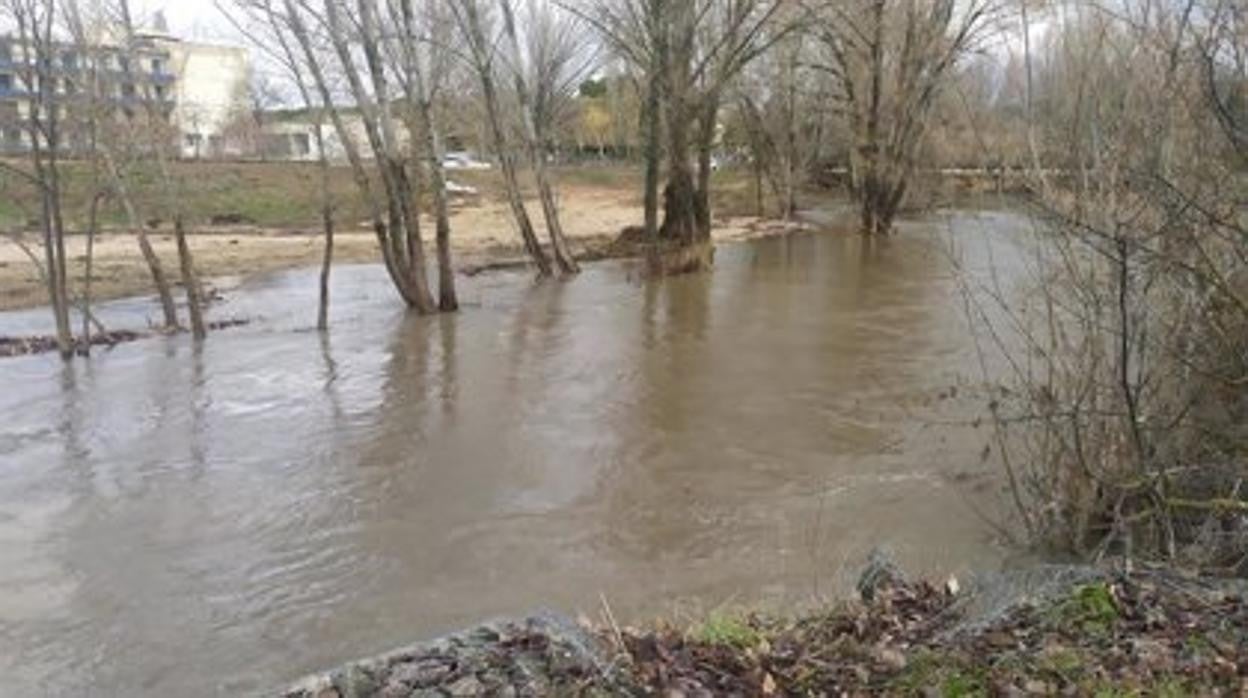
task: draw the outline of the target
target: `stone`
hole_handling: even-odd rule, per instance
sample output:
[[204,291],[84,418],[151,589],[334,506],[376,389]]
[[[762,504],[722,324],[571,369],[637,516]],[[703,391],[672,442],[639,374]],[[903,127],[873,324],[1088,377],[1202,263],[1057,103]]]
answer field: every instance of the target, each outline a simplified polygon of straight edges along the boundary
[[876,650],[874,658],[882,665],[893,671],[900,671],[906,668],[908,662],[904,654],[895,648],[881,647]]
[[1023,689],[1027,695],[1052,695],[1054,692],[1052,687],[1046,682],[1034,679],[1029,679],[1024,684]]
[[480,695],[484,693],[485,688],[481,682],[474,676],[465,676],[444,689],[452,697],[459,698]]
[[342,698],[371,698],[378,692],[379,686],[377,681],[369,670],[359,665],[355,665],[348,668],[343,675],[339,688]]
[[378,694],[378,698],[411,698],[412,694],[412,688],[400,682],[392,681],[387,683]]
[[391,670],[390,681],[397,681],[414,688],[423,688],[439,684],[451,675],[453,669],[443,662],[435,659],[424,659],[395,665]]

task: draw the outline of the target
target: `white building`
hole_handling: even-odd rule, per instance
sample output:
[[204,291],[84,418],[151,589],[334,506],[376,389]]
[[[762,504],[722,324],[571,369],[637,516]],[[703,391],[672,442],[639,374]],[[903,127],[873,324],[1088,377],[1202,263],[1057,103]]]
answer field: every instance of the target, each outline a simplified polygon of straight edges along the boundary
[[233,152],[224,135],[233,120],[246,116],[250,108],[248,96],[251,67],[248,52],[243,48],[187,42],[168,37],[153,38],[154,45],[168,52],[171,70],[177,78],[171,89],[174,105],[173,120],[181,136],[180,151],[184,158],[218,157],[242,154]]

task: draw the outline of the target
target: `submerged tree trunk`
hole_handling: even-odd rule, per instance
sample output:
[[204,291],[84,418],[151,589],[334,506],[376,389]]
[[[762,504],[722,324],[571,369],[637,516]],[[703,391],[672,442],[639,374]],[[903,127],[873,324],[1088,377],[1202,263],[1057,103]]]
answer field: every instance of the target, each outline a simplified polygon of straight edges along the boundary
[[[450,240],[449,199],[445,174],[441,161],[441,147],[431,107],[427,100],[420,100],[419,107],[423,124],[422,131],[428,158],[433,196],[437,260],[439,277],[439,309],[443,312],[453,312],[458,310],[458,304]],[[423,86],[418,88],[423,92]]]
[[[98,189],[98,181],[96,181],[97,193],[93,196],[88,213],[88,224],[86,245],[83,290],[81,303],[82,325],[82,345],[84,354],[89,354],[91,345],[91,327],[94,317],[91,309],[92,303],[92,279],[94,271],[94,249],[99,227],[99,208],[106,195]],[[98,180],[98,173],[93,173],[93,180]]]
[[[395,257],[407,277],[412,305],[422,315],[437,311],[427,280],[428,269],[425,258],[419,218],[413,199],[413,190],[399,146],[392,114],[386,72],[379,43],[380,32],[372,0],[359,0],[358,36],[372,84],[376,124],[368,129],[391,205],[390,235],[395,248]],[[360,103],[367,103],[364,91],[358,87],[358,80],[352,80],[352,86]],[[345,38],[335,37],[336,46],[344,46]],[[332,1],[327,4],[327,16],[332,15]],[[350,71],[351,62],[344,59],[344,66]]]
[[[318,160],[318,168],[320,172],[321,217],[324,236],[324,250],[319,279],[319,292],[317,322],[317,329],[324,332],[329,328],[330,279],[334,253],[334,237],[335,233],[334,206],[331,191],[330,169],[325,144],[323,124],[319,118],[315,126],[315,140],[319,155]],[[305,101],[311,110],[312,104],[305,93]]]
[[56,153],[58,147],[57,112],[52,106],[49,70],[52,61],[50,44],[53,20],[50,6],[40,27],[36,16],[17,15],[18,35],[33,54],[35,74],[26,76],[27,89],[30,94],[28,105],[31,115],[28,121],[28,133],[31,140],[31,159],[34,170],[34,182],[40,191],[41,223],[46,271],[45,280],[55,325],[58,350],[63,359],[72,358],[74,345],[69,315],[68,288],[64,277],[66,273],[63,218],[61,214],[62,192]]
[[98,147],[113,188],[122,206],[128,226],[135,236],[141,253],[153,281],[162,310],[165,327],[171,329],[177,328],[179,324],[176,306],[162,262],[156,253],[144,226],[143,221],[136,208],[128,186],[108,144],[100,143]]
[[540,200],[555,260],[561,271],[566,274],[577,274],[580,269],[570,249],[560,222],[558,207],[546,163],[542,145],[541,132],[535,121],[534,109],[523,72],[523,58],[518,39],[510,0],[498,0],[503,17],[504,30],[508,38],[512,52],[514,85],[520,109],[526,150],[535,175]]
[[499,100],[493,74],[493,46],[487,41],[481,21],[477,0],[455,0],[456,17],[470,49],[476,73],[481,86],[490,136],[502,170],[509,205],[527,251],[537,266],[540,276],[550,276],[552,272],[551,264],[537,237],[523,200],[514,160],[509,149],[500,109]]
[[175,237],[180,265],[181,274],[187,300],[189,315],[193,337],[197,340],[203,340],[207,334],[202,312],[202,296],[199,284],[187,238],[182,213],[177,213],[174,220]]
[[420,124],[413,134],[418,130],[423,141],[431,182],[434,208],[436,253],[438,269],[438,307],[441,312],[456,312],[459,306],[456,289],[450,239],[449,198],[446,178],[442,162],[442,152],[439,125],[434,116],[430,86],[426,84],[425,73],[418,50],[411,0],[402,0],[400,8],[404,30],[404,46],[406,69],[409,81],[409,98],[416,106]]

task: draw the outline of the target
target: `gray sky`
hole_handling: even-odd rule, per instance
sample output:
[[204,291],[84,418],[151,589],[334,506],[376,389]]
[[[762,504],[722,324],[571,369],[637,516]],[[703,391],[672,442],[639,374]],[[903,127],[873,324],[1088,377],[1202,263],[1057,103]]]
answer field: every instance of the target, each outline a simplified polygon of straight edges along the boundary
[[137,0],[133,6],[148,20],[156,10],[163,10],[174,35],[188,39],[214,39],[233,38],[235,33],[231,29],[228,22],[224,19],[212,0]]

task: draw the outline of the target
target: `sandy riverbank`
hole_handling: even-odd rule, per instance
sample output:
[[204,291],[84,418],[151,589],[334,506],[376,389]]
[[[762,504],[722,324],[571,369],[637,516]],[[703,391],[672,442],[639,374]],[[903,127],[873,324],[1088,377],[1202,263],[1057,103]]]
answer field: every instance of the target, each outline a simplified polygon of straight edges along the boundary
[[[319,264],[323,253],[323,238],[316,227],[268,228],[244,226],[228,228],[204,228],[193,231],[191,246],[201,278],[252,275]],[[470,268],[514,258],[522,252],[519,236],[505,204],[492,198],[481,198],[456,205],[452,217],[452,243],[459,267]],[[561,215],[565,230],[579,252],[592,254],[615,238],[623,228],[639,223],[643,213],[630,198],[611,188],[571,187],[563,190]],[[102,300],[150,293],[150,277],[133,234],[113,230],[96,239],[92,288],[93,299]],[[0,237],[0,311],[45,305],[45,293],[37,267],[17,243]],[[336,263],[374,262],[379,259],[376,239],[364,221],[340,221],[335,247]],[[741,239],[777,233],[776,224],[742,216],[716,221],[715,240]],[[170,274],[176,273],[176,251],[171,231],[163,228],[148,235]],[[86,237],[74,235],[69,242],[75,293],[81,290],[85,274]],[[26,239],[35,253],[42,254],[33,235]],[[530,215],[540,216],[540,208],[533,202]],[[426,228],[427,240],[432,230],[431,223]]]

